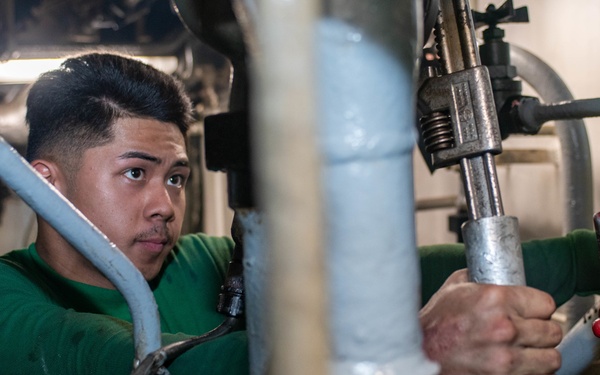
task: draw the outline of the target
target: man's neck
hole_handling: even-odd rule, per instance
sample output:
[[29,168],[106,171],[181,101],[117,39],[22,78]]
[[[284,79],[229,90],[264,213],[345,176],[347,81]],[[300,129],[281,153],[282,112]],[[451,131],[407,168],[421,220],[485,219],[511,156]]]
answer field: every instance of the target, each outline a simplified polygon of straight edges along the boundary
[[52,268],[62,276],[71,280],[95,286],[111,289],[115,289],[114,285],[88,260],[78,251],[72,246],[58,233],[46,223],[38,222],[38,233],[36,241],[36,249],[40,257]]

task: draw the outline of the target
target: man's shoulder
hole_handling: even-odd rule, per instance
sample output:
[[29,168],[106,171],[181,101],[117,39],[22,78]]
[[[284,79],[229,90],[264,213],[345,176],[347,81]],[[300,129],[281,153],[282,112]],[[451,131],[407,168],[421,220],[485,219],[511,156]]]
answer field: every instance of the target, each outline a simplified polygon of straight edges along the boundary
[[210,235],[200,232],[196,233],[189,233],[181,236],[178,241],[178,244],[185,243],[187,244],[192,243],[200,243],[205,246],[210,248],[219,247],[233,247],[233,241],[230,237],[224,236],[218,236]]
[[15,250],[0,256],[0,288],[4,288],[11,291],[26,291],[38,293],[40,292],[45,293],[46,286],[45,285],[47,281],[43,277],[42,273],[39,266],[31,254],[31,249],[23,249],[19,250]]
[[175,247],[178,253],[187,255],[206,256],[213,258],[224,258],[229,259],[234,246],[234,243],[232,239],[228,237],[218,236],[213,236],[202,233],[185,234],[179,239]]
[[36,265],[35,263],[32,257],[31,257],[29,249],[20,249],[11,251],[1,256],[0,257],[0,274],[7,272],[11,273],[16,271],[21,273],[26,272]]
[[234,243],[232,239],[228,237],[212,236],[202,233],[195,233],[193,234],[187,234],[181,237],[173,250],[171,259],[167,261],[168,265],[167,268],[174,266],[198,270],[203,269],[206,271],[211,270],[215,271],[223,277],[233,253]]

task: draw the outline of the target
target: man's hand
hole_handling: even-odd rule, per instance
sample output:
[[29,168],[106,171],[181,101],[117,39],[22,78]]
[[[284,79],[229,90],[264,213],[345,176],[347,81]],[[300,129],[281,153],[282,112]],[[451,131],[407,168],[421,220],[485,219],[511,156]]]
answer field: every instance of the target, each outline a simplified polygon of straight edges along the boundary
[[479,284],[467,282],[467,270],[460,270],[451,275],[440,289],[420,312],[420,320],[424,334],[424,349],[428,357],[441,365],[441,375],[494,374],[520,375],[531,374],[553,374],[560,366],[561,362],[560,353],[554,348],[562,340],[562,332],[560,326],[549,319],[556,308],[551,296],[539,290],[523,286],[502,286]]

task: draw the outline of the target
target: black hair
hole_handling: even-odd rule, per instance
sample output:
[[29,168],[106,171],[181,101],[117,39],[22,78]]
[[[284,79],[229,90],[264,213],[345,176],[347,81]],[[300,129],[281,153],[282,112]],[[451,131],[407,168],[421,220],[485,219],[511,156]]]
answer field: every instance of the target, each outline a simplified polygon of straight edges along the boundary
[[31,87],[28,95],[26,120],[29,127],[29,133],[26,157],[29,162],[39,158],[46,158],[62,164],[66,168],[68,173],[77,171],[82,154],[87,149],[108,143],[113,137],[112,126],[117,119],[124,118],[146,118],[175,124],[185,137],[192,120],[192,107],[181,83],[169,75],[135,59],[112,53],[90,53],[66,59],[58,69],[42,74]]

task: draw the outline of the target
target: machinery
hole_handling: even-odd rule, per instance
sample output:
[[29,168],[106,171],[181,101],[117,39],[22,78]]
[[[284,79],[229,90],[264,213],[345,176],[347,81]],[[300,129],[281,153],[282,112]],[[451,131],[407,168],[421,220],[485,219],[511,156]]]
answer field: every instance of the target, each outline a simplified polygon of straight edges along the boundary
[[[500,23],[528,21],[526,8],[515,9],[510,0],[499,7],[490,6],[485,13],[472,12],[468,0],[429,0],[417,11],[415,1],[382,1],[379,7],[366,11],[360,2],[325,1],[317,11],[317,2],[306,1],[285,28],[296,36],[307,34],[314,23],[319,40],[298,39],[305,57],[276,37],[269,21],[290,20],[289,8],[256,4],[249,0],[215,1],[108,0],[78,1],[27,0],[1,2],[0,51],[3,60],[58,57],[94,46],[126,51],[141,56],[177,57],[173,73],[184,80],[195,104],[206,109],[200,113],[203,130],[195,135],[204,141],[206,168],[227,173],[228,203],[236,215],[231,233],[238,247],[217,308],[225,315],[223,325],[198,338],[162,347],[158,339],[157,315],[143,301],[152,298],[143,280],[123,264],[119,274],[134,275],[130,278],[109,277],[133,307],[136,343],[136,374],[166,373],[164,365],[192,346],[226,333],[242,314],[246,314],[251,335],[252,374],[263,374],[269,357],[279,358],[276,369],[285,371],[285,348],[303,340],[277,332],[273,339],[265,334],[265,325],[282,323],[266,321],[259,307],[269,301],[282,317],[293,313],[279,294],[265,295],[266,284],[292,277],[284,272],[295,263],[322,269],[331,276],[327,285],[323,273],[304,275],[295,284],[315,283],[299,324],[314,325],[313,335],[320,336],[324,311],[322,289],[330,290],[333,371],[340,374],[355,370],[361,362],[373,363],[372,372],[383,368],[420,374],[433,374],[438,370],[415,348],[405,349],[396,336],[419,337],[417,318],[411,313],[416,305],[415,247],[412,190],[412,133],[418,128],[418,146],[430,171],[458,164],[467,210],[460,228],[472,281],[508,285],[525,285],[517,217],[505,216],[494,157],[502,153],[502,141],[512,134],[536,134],[547,120],[575,120],[600,115],[600,100],[544,99],[522,95],[519,77],[532,57],[504,42]],[[404,289],[380,307],[387,319],[408,321],[405,332],[388,332],[385,323],[375,322],[369,329],[380,334],[376,343],[355,344],[362,334],[354,329],[361,312],[349,313],[359,304],[371,309],[385,299],[374,290],[363,289],[364,279],[353,281],[345,272],[361,258],[360,239],[347,236],[357,217],[372,217],[390,211],[386,225],[362,230],[374,230],[384,249],[400,238],[407,244],[389,259],[389,254],[372,254],[374,262],[386,257],[396,280],[372,280],[382,291],[402,284]],[[96,250],[83,253],[107,275],[122,256],[76,213],[61,210],[77,228],[72,232],[50,210],[67,205],[50,190],[39,200],[30,189],[49,190],[28,168],[6,141],[0,147],[4,161],[0,177],[36,211],[56,222],[57,229],[76,244],[79,231],[97,239]],[[585,128],[578,122],[561,139],[566,150],[569,212],[568,230],[591,225],[591,168]],[[234,72],[229,96],[216,105],[206,97],[206,81],[195,73],[199,65],[222,68],[230,63]],[[319,64],[304,77],[293,77],[267,65],[295,66],[313,59]],[[422,59],[418,82],[410,83],[421,51],[433,29],[432,59]],[[563,359],[566,374],[582,370],[594,354]],[[316,358],[316,374],[324,368],[323,348],[317,344],[314,348],[298,347],[298,353]],[[383,204],[364,196],[375,184],[375,195],[389,196],[401,190],[401,199]],[[3,99],[15,97],[23,83],[0,86]],[[197,212],[190,212],[189,231],[203,229]],[[311,219],[283,228],[285,214]],[[304,183],[306,198],[298,205],[295,183]],[[367,163],[376,184],[352,173],[366,170]],[[327,211],[338,214],[335,221],[320,214],[321,198]],[[478,46],[474,30],[485,26],[483,45]],[[304,251],[306,238],[314,238],[314,253]],[[399,20],[395,15],[400,12],[405,29],[390,32]],[[22,135],[9,142],[18,150],[24,144]],[[336,177],[322,182],[318,174],[321,169]],[[345,129],[346,120],[341,115],[355,119],[353,129]],[[274,280],[266,277],[266,267],[277,270]],[[412,353],[400,359],[393,357],[400,349]],[[6,176],[31,175],[27,182]],[[305,95],[286,96],[291,87]],[[345,323],[335,319],[342,313],[350,315]],[[575,327],[589,336],[589,317],[584,328]],[[322,102],[314,103],[307,93],[315,93]],[[373,115],[373,127],[360,119]],[[319,129],[305,127],[310,122],[319,122]],[[324,247],[335,255],[325,260]],[[415,113],[419,119],[407,118],[406,113]],[[366,74],[359,82],[356,71]],[[567,342],[562,353],[571,353]],[[331,230],[326,237],[321,227]],[[309,85],[318,76],[316,87]]]

